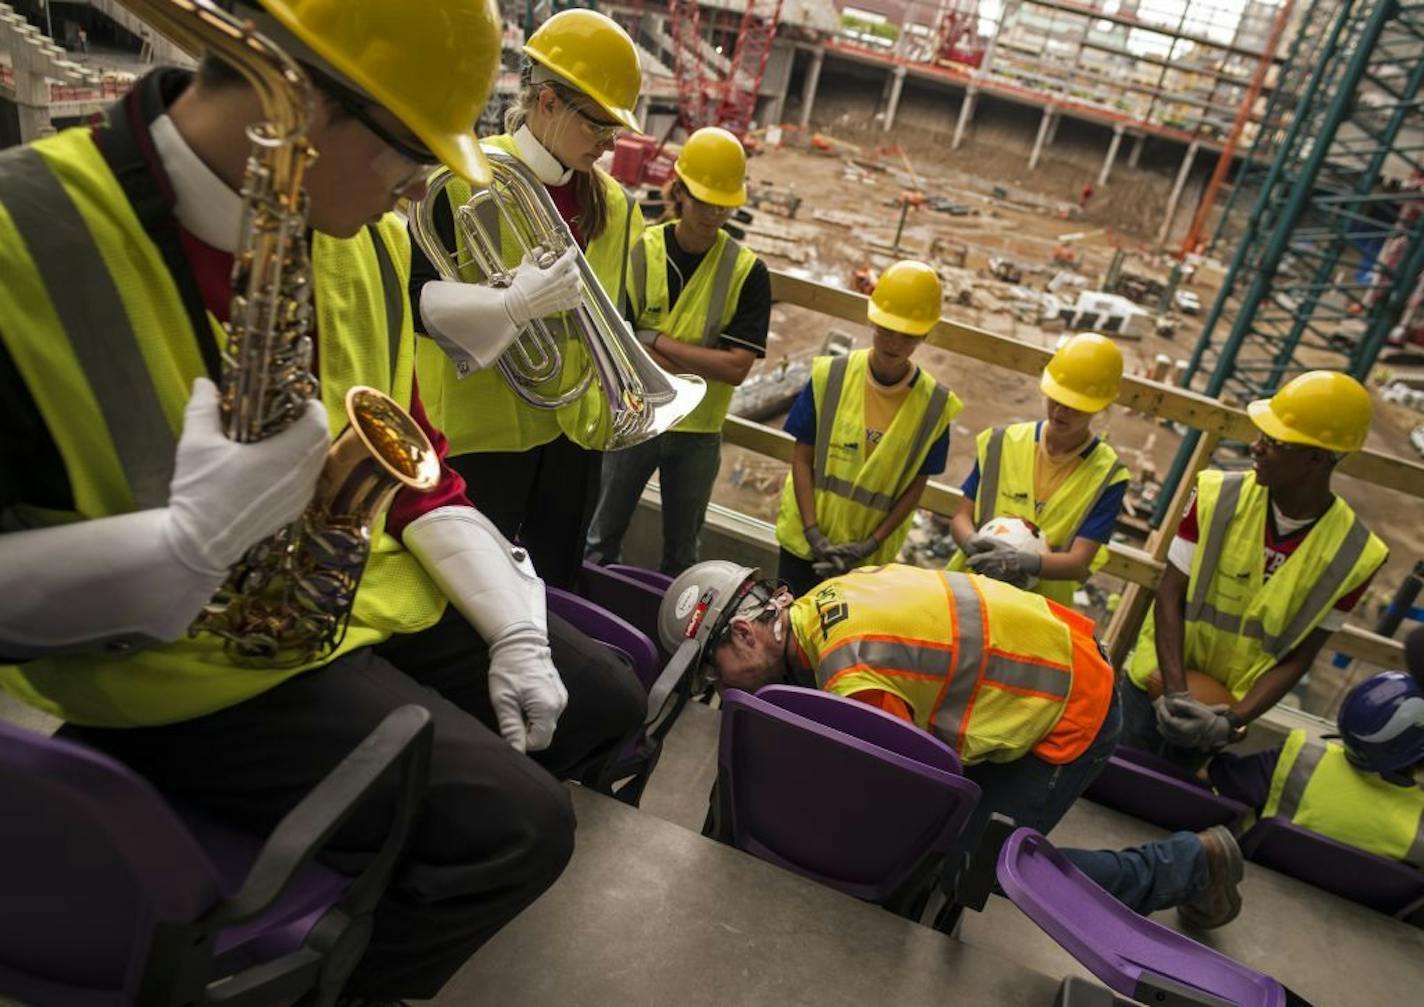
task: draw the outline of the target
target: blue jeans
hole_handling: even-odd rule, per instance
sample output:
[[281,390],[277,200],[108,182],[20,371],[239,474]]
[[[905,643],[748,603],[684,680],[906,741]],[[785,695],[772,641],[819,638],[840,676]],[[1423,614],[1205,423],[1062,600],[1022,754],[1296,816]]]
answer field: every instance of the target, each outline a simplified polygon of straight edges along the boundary
[[1166,839],[1121,851],[1066,849],[1061,851],[1075,866],[1097,884],[1136,912],[1144,914],[1180,905],[1199,895],[1207,888],[1210,878],[1209,867],[1202,843],[1196,834],[1179,831]]
[[1103,768],[1117,744],[1122,725],[1121,701],[1116,691],[1097,737],[1080,756],[1068,763],[1054,765],[1029,754],[1011,762],[1001,763],[985,762],[966,767],[963,773],[981,788],[982,796],[964,832],[965,841],[975,845],[990,815],[995,812],[1009,816],[1021,827],[1028,827],[1047,835]]
[[667,432],[639,445],[603,455],[602,484],[586,544],[586,558],[601,564],[616,563],[620,558],[622,542],[644,487],[654,473],[659,471],[663,533],[661,571],[674,576],[700,560],[700,535],[720,463],[721,433]]

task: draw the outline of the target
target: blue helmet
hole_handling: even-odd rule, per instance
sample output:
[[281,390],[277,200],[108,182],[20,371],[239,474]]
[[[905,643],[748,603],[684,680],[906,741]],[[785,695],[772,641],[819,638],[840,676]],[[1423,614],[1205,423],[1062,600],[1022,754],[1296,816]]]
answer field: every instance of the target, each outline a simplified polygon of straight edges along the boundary
[[1338,720],[1341,737],[1350,761],[1359,768],[1382,774],[1395,774],[1424,760],[1424,687],[1416,678],[1402,672],[1385,672],[1369,678],[1352,688],[1344,700]]

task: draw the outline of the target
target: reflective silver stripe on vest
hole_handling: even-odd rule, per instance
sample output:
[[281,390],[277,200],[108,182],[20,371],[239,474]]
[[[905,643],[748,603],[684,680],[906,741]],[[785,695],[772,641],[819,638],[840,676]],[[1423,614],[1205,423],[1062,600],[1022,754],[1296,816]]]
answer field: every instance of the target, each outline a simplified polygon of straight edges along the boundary
[[857,666],[863,665],[878,671],[901,672],[943,679],[950,671],[951,650],[917,646],[911,643],[879,640],[854,640],[839,646],[822,656],[817,669],[818,680],[823,688],[835,675]]
[[813,484],[816,489],[826,488],[826,466],[835,417],[838,410],[848,363],[848,356],[838,356],[831,361],[825,392],[825,399],[819,407],[813,470]]
[[1073,540],[1078,537],[1083,527],[1113,483],[1118,473],[1125,471],[1125,467],[1120,461],[1116,461],[1111,467],[1100,484],[1090,504],[1083,512],[1072,534],[1062,548],[1066,550],[1071,547]]
[[1071,680],[1071,675],[1062,669],[1014,659],[991,653],[984,675],[985,680],[1009,687],[1031,691],[1062,699],[1067,697]]
[[[813,476],[813,485],[816,490],[826,491],[861,505],[885,513],[896,503],[897,496],[873,491],[841,478],[827,475],[826,467],[835,418],[843,391],[849,360],[848,356],[839,356],[832,361],[825,391],[825,401],[819,404]],[[910,475],[917,466],[917,460],[935,426],[948,398],[948,390],[936,384],[936,391],[932,394],[929,407],[917,431],[913,449],[907,459],[905,475]]]
[[977,522],[982,517],[985,522],[995,515],[991,512],[996,503],[1006,428],[997,426],[992,432],[986,448],[985,459],[980,475],[980,481],[975,501],[976,507],[974,517]]
[[[907,487],[922,464],[920,460],[923,452],[927,451],[930,440],[948,400],[949,392],[947,388],[936,384],[928,403],[910,450],[905,459],[905,466],[897,485]],[[932,380],[921,370],[921,374],[925,380]]]
[[1318,625],[1328,613],[1339,585],[1359,561],[1368,545],[1370,532],[1357,515],[1323,573],[1318,577],[1284,629],[1278,634],[1270,633],[1260,619],[1244,620],[1241,615],[1222,612],[1207,601],[1207,590],[1220,558],[1228,525],[1236,510],[1244,477],[1238,474],[1226,477],[1212,519],[1206,549],[1185,613],[1188,620],[1207,624],[1224,633],[1240,635],[1256,641],[1269,656],[1277,660],[1284,658],[1312,628]]
[[[1185,612],[1186,620],[1202,620],[1202,610],[1205,606],[1208,588],[1215,574],[1224,545],[1227,527],[1237,511],[1244,478],[1242,474],[1229,474],[1224,477],[1207,534],[1195,584],[1188,600]],[[1239,618],[1235,619],[1239,628]]]
[[[137,509],[165,506],[168,500],[176,443],[123,302],[95,241],[78,209],[39,152],[20,146],[0,155],[0,197],[37,268],[56,313],[88,381],[108,429]],[[211,332],[195,333],[197,339],[211,338]]]
[[1283,787],[1276,814],[1288,820],[1293,820],[1299,809],[1306,787],[1324,755],[1326,751],[1325,745],[1307,741],[1302,747],[1290,769]]
[[403,297],[404,287],[382,235],[373,224],[368,227],[378,264],[384,299],[386,319],[386,333],[388,345],[390,390],[394,392],[404,314]]
[[720,319],[730,292],[731,281],[742,247],[730,237],[725,239],[714,279],[708,311],[704,324],[702,345],[710,347],[716,343],[721,334]]
[[647,309],[647,253],[644,239],[640,238],[633,246],[630,253],[631,265],[631,280],[633,289],[635,293],[635,307],[638,315]]
[[955,619],[957,634],[957,654],[952,677],[931,726],[939,731],[942,737],[959,748],[961,744],[965,716],[978,684],[981,665],[984,659],[985,647],[983,612],[978,595],[965,574],[941,572],[955,602]]

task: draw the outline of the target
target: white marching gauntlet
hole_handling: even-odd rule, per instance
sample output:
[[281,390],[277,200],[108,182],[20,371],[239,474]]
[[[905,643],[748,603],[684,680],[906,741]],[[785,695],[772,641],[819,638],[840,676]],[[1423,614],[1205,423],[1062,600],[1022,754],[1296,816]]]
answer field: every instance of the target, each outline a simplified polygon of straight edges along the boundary
[[567,703],[567,692],[553,664],[548,643],[544,587],[525,551],[510,544],[484,515],[471,507],[453,506],[430,511],[405,528],[403,542],[487,644],[490,652],[489,690],[502,736],[519,751],[537,751],[550,746],[557,721]]
[[504,289],[506,309],[511,320],[521,329],[532,321],[562,311],[574,310],[582,303],[582,290],[577,248],[571,247],[547,268],[540,268],[527,253],[514,272],[512,284]]

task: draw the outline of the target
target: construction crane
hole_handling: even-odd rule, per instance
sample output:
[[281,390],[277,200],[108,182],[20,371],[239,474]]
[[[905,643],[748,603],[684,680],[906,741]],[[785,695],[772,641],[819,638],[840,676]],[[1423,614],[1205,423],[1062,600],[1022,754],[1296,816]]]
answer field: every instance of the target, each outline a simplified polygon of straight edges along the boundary
[[677,79],[679,100],[678,123],[688,132],[710,125],[720,125],[742,138],[750,127],[766,65],[777,28],[783,0],[748,0],[743,11],[726,75],[719,80],[709,73],[704,58],[700,5],[694,0],[669,0],[669,15],[674,43],[674,71]]

